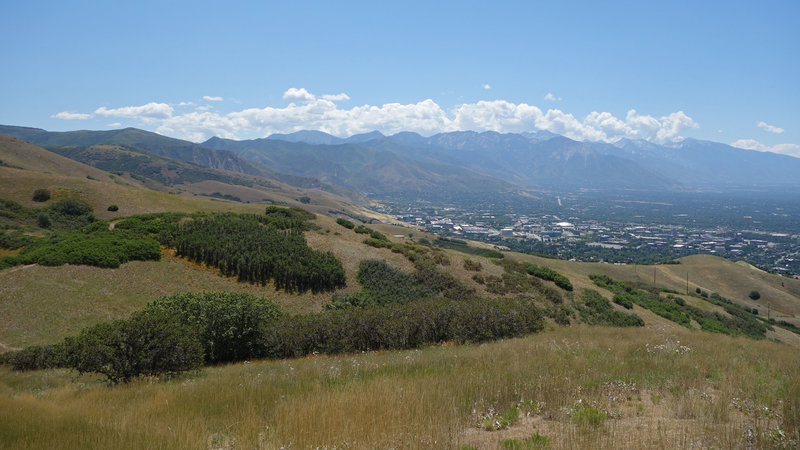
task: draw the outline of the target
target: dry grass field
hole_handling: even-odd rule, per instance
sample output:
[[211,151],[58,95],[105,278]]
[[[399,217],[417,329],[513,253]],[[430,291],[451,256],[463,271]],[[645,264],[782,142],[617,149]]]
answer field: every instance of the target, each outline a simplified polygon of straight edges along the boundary
[[[795,349],[773,342],[734,338],[681,329],[618,329],[598,327],[555,328],[533,336],[480,345],[436,346],[414,351],[368,353],[330,357],[321,355],[292,360],[262,361],[212,368],[167,381],[143,379],[124,386],[108,387],[98,380],[58,370],[19,374],[0,368],[0,445],[6,448],[503,448],[502,441],[540,434],[555,448],[788,448],[798,442],[791,432],[800,426],[800,370]],[[501,430],[491,430],[503,415],[511,417]]]

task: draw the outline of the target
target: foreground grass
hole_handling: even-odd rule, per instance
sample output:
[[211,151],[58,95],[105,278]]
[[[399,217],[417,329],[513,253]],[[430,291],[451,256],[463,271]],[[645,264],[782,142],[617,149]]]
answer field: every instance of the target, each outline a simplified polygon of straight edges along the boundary
[[[140,380],[125,386],[107,387],[101,382],[62,371],[15,373],[0,368],[0,448],[302,448],[306,447],[351,448],[457,448],[464,445],[499,449],[500,441],[540,434],[550,439],[554,448],[578,447],[613,448],[650,446],[674,447],[683,443],[705,447],[744,447],[749,441],[760,448],[781,445],[778,429],[786,435],[785,444],[800,425],[800,365],[793,350],[785,345],[684,330],[661,334],[650,329],[622,329],[577,327],[547,331],[538,335],[477,346],[438,346],[416,351],[370,353],[335,357],[317,356],[293,360],[249,363],[204,369],[199,373],[170,381]],[[520,422],[503,431],[481,431],[478,426],[491,411],[504,412],[517,405],[524,416]],[[588,412],[602,420],[588,422],[578,420]]]

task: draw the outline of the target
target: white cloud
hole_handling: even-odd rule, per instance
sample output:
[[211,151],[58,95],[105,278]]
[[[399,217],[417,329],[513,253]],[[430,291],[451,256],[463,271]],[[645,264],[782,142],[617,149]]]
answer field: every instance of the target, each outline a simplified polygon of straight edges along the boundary
[[744,149],[757,151],[777,153],[796,157],[800,158],[800,145],[792,144],[777,144],[773,146],[769,146],[753,139],[740,139],[730,144],[732,146]]
[[484,90],[490,90],[492,88],[490,84],[485,84],[482,86]]
[[212,101],[217,102],[225,100],[222,98],[224,97],[214,96],[210,96],[206,95],[202,97],[202,98],[207,101]]
[[679,111],[660,118],[661,127],[656,132],[656,136],[653,140],[657,142],[670,142],[682,140],[680,133],[686,129],[699,128],[699,125],[692,119],[682,111]]
[[757,125],[758,127],[763,129],[768,132],[776,134],[780,134],[784,132],[785,130],[781,128],[770,125],[763,121],[760,121]]
[[332,102],[337,101],[345,101],[350,100],[350,97],[345,93],[341,93],[339,94],[328,94],[322,95],[322,99],[332,101]]
[[195,104],[192,102],[179,102],[177,106],[181,107],[186,106],[192,106]]
[[68,111],[63,111],[56,114],[49,116],[53,118],[65,120],[84,120],[92,118],[93,116],[92,114],[80,113]]
[[123,125],[119,122],[116,122],[109,124],[106,126],[113,128],[118,128],[122,126]]
[[562,99],[563,98],[557,97],[551,93],[547,93],[544,97],[544,100],[549,101],[561,101]]
[[385,134],[392,134],[402,131],[413,131],[424,135],[463,130],[509,132],[545,130],[579,140],[613,142],[622,138],[637,138],[662,143],[682,140],[681,132],[699,126],[681,110],[661,117],[640,114],[631,108],[623,119],[608,112],[593,111],[582,119],[559,109],[543,110],[534,105],[498,100],[461,104],[447,111],[431,99],[409,104],[392,103],[341,108],[334,102],[351,99],[347,94],[329,94],[318,97],[303,88],[290,88],[282,96],[291,103],[282,107],[252,108],[225,113],[212,110],[210,106],[197,106],[190,112],[176,114],[172,107],[164,103],[155,103],[111,109],[102,106],[95,111],[96,115],[136,119],[154,126],[157,132],[199,142],[215,135],[227,138],[239,138],[317,129],[340,137],[377,130]]
[[95,114],[105,116],[138,119],[149,122],[168,119],[172,116],[174,109],[166,103],[158,103],[152,102],[139,106],[130,106],[112,109],[107,108],[104,106],[95,110]]
[[314,95],[310,93],[304,88],[289,88],[283,95],[283,99],[293,101],[297,101],[310,102],[316,99]]

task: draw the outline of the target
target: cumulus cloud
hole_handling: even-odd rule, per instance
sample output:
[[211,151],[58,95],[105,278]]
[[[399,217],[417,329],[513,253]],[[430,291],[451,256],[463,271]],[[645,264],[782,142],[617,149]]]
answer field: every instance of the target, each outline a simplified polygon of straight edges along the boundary
[[225,100],[222,98],[224,97],[216,96],[210,96],[206,95],[202,97],[202,98],[207,101],[212,101],[217,102]]
[[482,86],[484,90],[490,90],[492,88],[490,84],[485,84]]
[[744,149],[766,152],[770,152],[782,154],[800,158],[800,145],[792,144],[778,144],[771,146],[766,145],[754,139],[740,139],[730,144],[732,146]]
[[110,109],[104,106],[95,110],[94,114],[110,117],[117,117],[137,119],[149,122],[168,119],[172,116],[174,109],[166,103],[161,103],[152,102],[139,106],[130,106]]
[[49,116],[53,118],[65,120],[84,120],[92,118],[93,116],[92,114],[72,112],[70,111],[63,111],[56,114]]
[[283,95],[283,99],[292,101],[313,102],[316,98],[313,94],[309,93],[305,88],[289,88]]
[[544,97],[544,100],[549,101],[558,101],[563,100],[559,97],[557,97],[551,93],[547,93]]
[[[301,130],[317,130],[340,136],[345,136],[377,130],[385,134],[392,134],[402,131],[411,131],[426,135],[459,130],[514,132],[545,130],[578,140],[613,142],[622,138],[636,138],[661,143],[680,141],[682,131],[698,127],[697,123],[682,111],[658,117],[639,113],[632,109],[623,117],[618,117],[609,112],[595,111],[582,118],[558,109],[543,110],[534,105],[498,100],[461,104],[446,111],[431,98],[411,104],[391,103],[340,108],[335,102],[351,100],[345,93],[317,96],[303,88],[289,88],[282,96],[290,103],[282,107],[251,108],[225,113],[212,110],[210,106],[196,107],[190,112],[175,113],[172,107],[164,103],[149,103],[145,105],[116,108],[100,107],[94,113],[101,116],[136,119],[147,124],[155,124],[156,132],[199,142],[213,136],[236,138],[268,135],[274,133],[289,133]],[[177,106],[193,106],[187,102]]]
[[107,125],[109,127],[114,128],[118,128],[122,126],[123,125],[119,122],[115,122]]
[[332,101],[332,102],[337,101],[345,101],[350,100],[350,98],[347,94],[343,93],[339,93],[341,94],[328,94],[322,95],[322,99]]
[[771,125],[770,125],[763,121],[760,121],[757,125],[758,127],[763,129],[768,132],[776,134],[780,134],[784,132],[785,130],[781,128]]

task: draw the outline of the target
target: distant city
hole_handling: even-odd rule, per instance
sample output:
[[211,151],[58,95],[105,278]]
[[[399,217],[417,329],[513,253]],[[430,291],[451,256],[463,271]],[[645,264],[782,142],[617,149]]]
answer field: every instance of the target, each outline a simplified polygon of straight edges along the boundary
[[[800,278],[800,236],[784,231],[771,231],[760,221],[748,216],[740,217],[754,226],[748,228],[726,225],[694,224],[688,213],[674,214],[674,223],[667,223],[663,218],[656,222],[643,216],[620,220],[581,217],[577,215],[535,214],[519,214],[512,211],[492,212],[484,210],[478,211],[452,206],[438,208],[417,205],[395,206],[384,209],[399,221],[413,225],[417,228],[443,236],[488,242],[502,248],[571,260],[628,264],[674,263],[676,258],[699,253],[717,255],[733,261],[741,260],[769,272]],[[771,214],[789,218],[789,213]],[[585,215],[596,216],[591,211]],[[782,228],[775,224],[769,224],[776,228]]]

